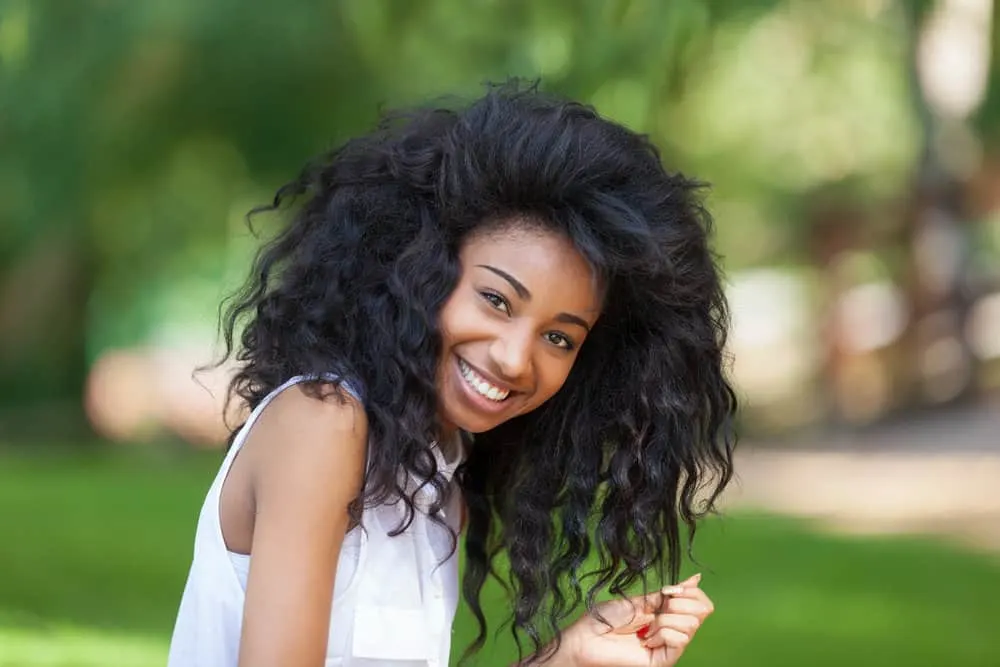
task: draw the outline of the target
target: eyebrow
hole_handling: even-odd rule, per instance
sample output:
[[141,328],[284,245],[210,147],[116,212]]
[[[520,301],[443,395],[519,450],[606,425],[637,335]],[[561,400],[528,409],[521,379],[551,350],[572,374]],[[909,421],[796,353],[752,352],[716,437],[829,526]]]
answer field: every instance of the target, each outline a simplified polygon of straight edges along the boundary
[[[511,275],[504,271],[495,267],[488,265],[476,265],[479,267],[490,271],[499,276],[508,282],[522,300],[530,301],[532,296],[529,290],[519,281]],[[578,316],[568,313],[563,312],[558,314],[555,319],[560,322],[577,325],[583,328],[589,333],[591,329],[588,323]]]
[[555,319],[560,322],[571,324],[575,324],[585,329],[588,333],[592,330],[585,320],[575,315],[566,312],[558,314]]
[[506,272],[492,266],[486,265],[477,265],[481,268],[489,270],[507,281],[517,293],[520,298],[526,301],[530,301],[532,296],[529,290],[518,280]]

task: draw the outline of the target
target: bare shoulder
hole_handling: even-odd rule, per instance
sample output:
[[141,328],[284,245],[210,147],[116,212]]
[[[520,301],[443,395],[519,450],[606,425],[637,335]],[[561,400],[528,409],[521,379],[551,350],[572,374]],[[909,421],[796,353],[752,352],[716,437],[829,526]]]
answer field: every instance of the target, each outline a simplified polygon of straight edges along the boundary
[[260,416],[249,436],[246,445],[252,459],[252,484],[258,497],[270,486],[303,483],[314,477],[328,488],[335,482],[335,495],[340,496],[349,491],[352,498],[360,487],[367,444],[368,427],[364,407],[345,391],[331,393],[329,387],[322,387],[322,397],[313,396],[304,385],[293,385],[275,397]]

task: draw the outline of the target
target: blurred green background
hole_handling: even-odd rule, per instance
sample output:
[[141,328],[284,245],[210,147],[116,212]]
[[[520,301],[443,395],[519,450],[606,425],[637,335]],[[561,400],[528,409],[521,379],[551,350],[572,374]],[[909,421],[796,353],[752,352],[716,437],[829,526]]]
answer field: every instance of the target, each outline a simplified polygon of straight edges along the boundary
[[[1000,665],[994,628],[1000,614],[1000,206],[1000,19],[994,0],[401,0],[227,1],[3,0],[0,20],[0,667],[135,666],[162,664],[190,553],[198,507],[221,458],[221,404],[228,367],[191,375],[218,352],[214,320],[219,302],[243,277],[256,244],[243,219],[314,155],[373,124],[379,109],[451,95],[467,98],[506,76],[540,77],[545,87],[594,104],[603,113],[653,137],[667,164],[707,181],[733,312],[733,376],[744,403],[738,482],[725,500],[726,517],[708,522],[695,550],[718,609],[682,665]],[[503,633],[476,664],[503,664],[513,656]],[[492,590],[491,616],[504,618],[503,600]],[[460,609],[457,647],[472,625]]]

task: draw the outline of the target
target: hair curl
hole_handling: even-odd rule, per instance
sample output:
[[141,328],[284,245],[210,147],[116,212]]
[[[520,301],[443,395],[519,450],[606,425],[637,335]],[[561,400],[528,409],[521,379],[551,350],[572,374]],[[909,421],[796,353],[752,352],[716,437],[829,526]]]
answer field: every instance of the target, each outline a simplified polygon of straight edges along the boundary
[[[235,353],[239,369],[229,389],[252,407],[291,375],[326,372],[357,379],[363,387],[372,443],[366,489],[350,510],[356,521],[363,505],[400,498],[412,516],[416,504],[397,476],[401,469],[441,492],[432,513],[444,503],[450,490],[431,453],[438,424],[434,380],[441,347],[438,314],[459,279],[458,251],[469,234],[499,220],[526,219],[567,236],[599,275],[605,291],[605,306],[560,392],[536,410],[479,435],[456,476],[468,507],[463,595],[479,622],[480,633],[466,655],[484,645],[487,624],[478,598],[488,575],[496,575],[511,593],[513,634],[520,652],[526,635],[534,657],[543,658],[544,636],[560,637],[559,627],[582,601],[592,608],[600,590],[620,595],[651,576],[678,578],[684,529],[689,547],[696,528],[732,476],[734,439],[731,428],[737,401],[725,374],[726,302],[709,240],[711,221],[698,196],[701,184],[663,169],[658,152],[648,139],[600,117],[592,108],[509,82],[460,109],[427,108],[386,117],[371,134],[345,142],[280,190],[267,211],[304,198],[289,225],[261,249],[246,285],[233,299],[223,321],[227,358]],[[500,553],[509,561],[505,577],[493,567]]]

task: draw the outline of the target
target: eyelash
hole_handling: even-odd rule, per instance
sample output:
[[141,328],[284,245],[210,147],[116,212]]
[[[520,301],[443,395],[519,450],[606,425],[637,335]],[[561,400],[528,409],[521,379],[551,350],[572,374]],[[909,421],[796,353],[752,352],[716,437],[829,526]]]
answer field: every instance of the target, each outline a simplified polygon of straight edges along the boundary
[[510,315],[511,311],[508,301],[502,296],[496,293],[487,291],[482,291],[480,294],[484,300],[485,300],[495,309]]
[[[506,298],[501,295],[494,292],[487,291],[483,291],[479,294],[493,308],[509,316],[511,313],[510,305]],[[545,335],[546,340],[560,349],[567,351],[571,351],[575,349],[575,345],[568,337],[561,333],[557,332],[547,332]],[[561,340],[563,344],[553,343],[551,339],[553,336]]]
[[546,338],[549,338],[553,336],[557,337],[563,341],[564,345],[552,343],[561,349],[567,351],[571,351],[576,348],[572,341],[564,335],[560,333],[556,332],[549,332],[545,334]]

